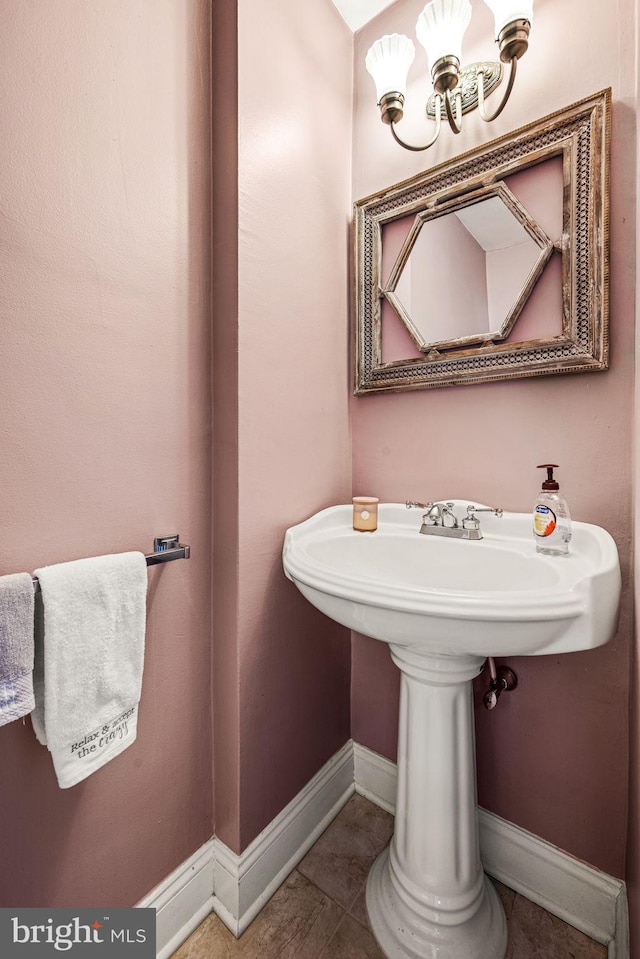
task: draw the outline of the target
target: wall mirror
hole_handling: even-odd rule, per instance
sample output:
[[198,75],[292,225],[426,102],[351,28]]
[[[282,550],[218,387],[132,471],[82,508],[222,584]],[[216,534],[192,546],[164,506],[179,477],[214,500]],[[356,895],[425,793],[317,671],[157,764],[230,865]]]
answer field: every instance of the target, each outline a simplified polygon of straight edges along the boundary
[[357,202],[354,209],[356,276],[355,305],[355,394],[427,388],[539,375],[607,369],[608,360],[608,177],[610,90],[604,91],[419,175]]

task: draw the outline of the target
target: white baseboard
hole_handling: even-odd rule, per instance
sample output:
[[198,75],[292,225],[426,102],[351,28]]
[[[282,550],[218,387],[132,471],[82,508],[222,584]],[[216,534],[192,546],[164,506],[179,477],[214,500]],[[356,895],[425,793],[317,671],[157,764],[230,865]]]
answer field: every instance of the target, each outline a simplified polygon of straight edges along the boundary
[[[594,939],[608,945],[608,959],[629,959],[628,915],[625,883],[583,863],[549,843],[485,810],[479,809],[479,824],[481,855],[485,871],[509,887]],[[358,744],[354,744],[355,787],[357,792],[393,813],[395,805],[396,765],[378,754]]]
[[607,944],[616,937],[618,918],[617,903],[624,890],[624,883],[578,860],[544,840],[480,808],[479,813],[481,854],[485,870],[497,879],[599,942]]
[[213,909],[213,840],[209,840],[144,898],[136,906],[156,908],[156,959],[168,959],[171,955]]
[[[137,905],[157,909],[157,959],[167,959],[213,909],[236,937],[241,934],[355,791],[393,814],[395,807],[396,765],[365,747],[350,741],[333,757],[239,857],[217,839],[210,840]],[[595,940],[608,945],[608,959],[629,959],[629,929],[625,883],[577,860],[556,847],[483,809],[479,811],[481,857],[487,873]]]
[[236,937],[240,935],[332,820],[354,792],[353,742],[349,741],[316,775],[291,802],[262,832],[239,857],[216,838],[213,845],[214,867],[214,911]]
[[358,743],[354,743],[354,763],[355,789],[357,793],[365,797],[392,814],[395,812],[397,769],[396,764]]

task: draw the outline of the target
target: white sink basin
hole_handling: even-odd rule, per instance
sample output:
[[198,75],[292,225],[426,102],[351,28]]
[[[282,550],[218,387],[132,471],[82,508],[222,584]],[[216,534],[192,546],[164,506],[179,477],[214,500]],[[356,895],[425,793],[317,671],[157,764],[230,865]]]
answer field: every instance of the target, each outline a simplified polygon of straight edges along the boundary
[[[620,573],[616,546],[609,533],[595,526],[575,522],[568,557],[536,554],[530,514],[481,515],[482,540],[473,541],[420,534],[421,512],[394,503],[380,506],[377,532],[354,532],[351,506],[331,507],[287,531],[282,559],[286,573],[310,602],[337,622],[389,644],[392,658],[401,671],[396,817],[393,841],[373,865],[367,884],[367,907],[372,929],[387,959],[504,959],[507,943],[505,916],[495,889],[483,874],[479,850],[476,807],[472,681],[481,671],[486,656],[546,654],[583,650],[606,643],[615,630],[620,590]],[[469,500],[455,502],[454,511],[462,518]]]
[[[611,535],[597,526],[574,522],[569,556],[549,556],[536,553],[530,514],[481,515],[482,541],[472,541],[419,534],[422,512],[397,504],[382,504],[376,533],[353,531],[351,506],[332,506],[286,532],[283,559],[286,574],[313,605],[343,625],[389,643],[422,647],[426,651],[454,655],[466,653],[488,656],[535,655],[583,650],[606,643],[615,631],[620,591],[620,574],[617,549]],[[462,518],[469,500],[455,502],[454,511]]]

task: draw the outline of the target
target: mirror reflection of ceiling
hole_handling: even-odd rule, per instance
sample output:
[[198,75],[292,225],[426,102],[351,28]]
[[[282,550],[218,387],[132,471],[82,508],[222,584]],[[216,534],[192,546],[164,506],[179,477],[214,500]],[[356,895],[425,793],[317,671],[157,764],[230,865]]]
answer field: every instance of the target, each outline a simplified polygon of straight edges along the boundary
[[[418,332],[421,350],[452,340],[485,337],[496,340],[506,334],[505,325],[519,302],[544,249],[499,196],[492,196],[463,208],[425,221],[420,227],[405,264],[395,285],[395,298],[388,297],[401,317]],[[450,269],[457,262],[458,271]]]

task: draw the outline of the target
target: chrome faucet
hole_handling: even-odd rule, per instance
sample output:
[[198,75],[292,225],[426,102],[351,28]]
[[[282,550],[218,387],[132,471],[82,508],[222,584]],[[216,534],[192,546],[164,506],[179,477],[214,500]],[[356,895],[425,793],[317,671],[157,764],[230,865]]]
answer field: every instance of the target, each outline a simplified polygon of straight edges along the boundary
[[458,522],[457,518],[453,512],[453,502],[447,503],[436,503],[432,504],[423,517],[423,525],[430,527],[436,527],[450,529],[458,529]]
[[479,540],[483,538],[479,520],[475,513],[486,512],[494,514],[500,519],[503,515],[502,508],[478,507],[468,504],[466,515],[460,524],[453,510],[455,504],[451,502],[443,503],[438,502],[425,504],[413,501],[406,501],[406,508],[416,507],[424,509],[420,533],[427,535],[435,535],[470,540]]

